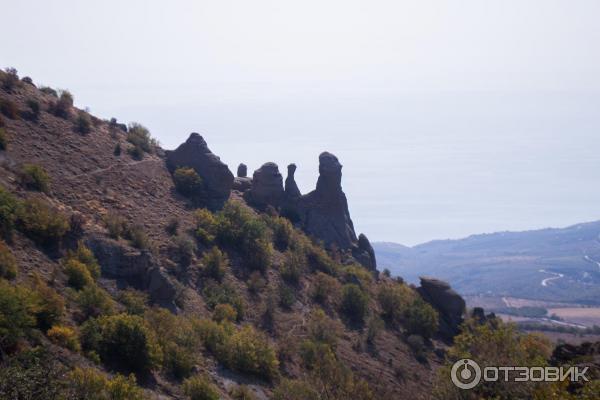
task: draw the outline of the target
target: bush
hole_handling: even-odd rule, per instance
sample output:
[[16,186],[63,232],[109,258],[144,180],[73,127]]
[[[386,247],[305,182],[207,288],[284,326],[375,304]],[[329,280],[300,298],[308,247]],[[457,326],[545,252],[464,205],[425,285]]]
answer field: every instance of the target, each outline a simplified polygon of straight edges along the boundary
[[142,390],[137,386],[134,374],[127,377],[117,374],[114,378],[110,379],[98,371],[92,368],[81,368],[77,367],[67,375],[67,382],[70,398],[76,399],[105,400],[141,400],[144,398]]
[[170,219],[165,227],[165,231],[170,235],[172,236],[177,235],[179,226],[180,223],[178,218],[174,217]]
[[314,300],[319,303],[323,305],[330,305],[338,301],[340,296],[341,286],[338,280],[322,272],[317,272],[314,281],[314,286],[311,294]]
[[127,148],[127,153],[135,160],[139,161],[143,159],[144,155],[144,151],[141,147],[137,146],[131,146]]
[[70,228],[69,218],[40,199],[35,198],[26,200],[19,206],[17,211],[19,228],[29,237],[40,244],[51,244],[60,241],[69,230]]
[[380,287],[377,297],[382,311],[382,318],[391,326],[396,326],[403,321],[406,311],[417,296],[415,292],[407,286],[402,284],[387,284]]
[[195,252],[194,253],[195,246],[194,242],[186,236],[177,236],[172,239],[176,256],[182,266],[188,266],[192,260],[194,256]]
[[357,284],[347,284],[342,287],[341,310],[350,321],[356,323],[363,323],[363,322],[368,310],[368,296]]
[[82,134],[86,134],[90,132],[91,131],[92,121],[89,114],[83,111],[79,111],[75,123],[75,130],[78,132]]
[[353,283],[358,284],[361,288],[366,290],[372,282],[372,277],[371,273],[363,267],[359,265],[351,265],[345,266],[342,270],[342,275],[344,282],[349,283]]
[[229,323],[218,323],[214,321],[205,319],[197,322],[195,329],[202,341],[206,349],[214,355],[217,356],[223,348],[226,341],[233,333],[233,325]]
[[248,290],[253,294],[257,294],[259,293],[266,287],[267,283],[260,272],[258,271],[253,271],[250,275],[250,276],[247,282]]
[[33,286],[33,299],[35,303],[35,310],[36,324],[39,329],[46,331],[51,327],[59,322],[64,314],[65,310],[65,301],[61,295],[55,290],[42,281],[38,275],[34,275]]
[[285,258],[282,266],[281,267],[281,276],[283,280],[289,284],[294,285],[298,285],[301,277],[304,271],[304,267],[306,263],[306,259],[305,254],[301,251],[288,250],[285,254]]
[[104,315],[109,315],[114,313],[115,303],[105,290],[93,284],[86,286],[76,294],[75,301],[79,308],[83,320],[87,320],[89,318],[95,318]]
[[152,147],[156,144],[155,140],[151,138],[150,134],[147,128],[138,123],[133,122],[129,126],[127,137],[127,141],[133,144],[134,148],[140,149],[142,151],[148,153],[152,153]]
[[76,352],[80,350],[80,346],[77,333],[73,328],[59,325],[54,325],[47,333],[48,338],[54,343],[60,346]]
[[18,269],[16,260],[9,248],[1,239],[0,242],[0,277],[7,279],[12,279],[16,278]]
[[118,300],[124,305],[127,313],[133,315],[143,315],[147,309],[148,303],[148,296],[146,293],[133,289],[127,289],[120,292],[118,296]]
[[338,323],[330,318],[320,309],[316,309],[311,314],[308,327],[310,340],[328,345],[331,349],[335,349],[341,329]]
[[46,86],[42,86],[38,89],[43,93],[49,95],[53,97],[58,97],[58,94],[56,90],[50,87]]
[[16,104],[10,100],[8,99],[0,99],[0,112],[8,118],[11,119],[15,120],[19,118],[19,110]]
[[0,127],[0,150],[6,150],[8,146],[8,137],[6,132],[4,128]]
[[58,99],[57,99],[51,108],[52,113],[56,116],[61,118],[68,119],[70,115],[70,111],[73,106],[73,102],[74,102],[72,94],[68,90],[64,90],[60,92]]
[[321,397],[313,385],[306,381],[285,379],[286,380],[281,381],[275,389],[273,393],[273,400],[319,400]]
[[100,267],[97,260],[91,250],[84,245],[82,241],[79,241],[77,247],[75,251],[69,251],[67,254],[67,258],[75,259],[85,265],[93,278],[97,280],[100,276]]
[[26,103],[30,110],[26,112],[23,113],[25,119],[31,120],[32,121],[36,121],[38,120],[41,113],[41,106],[39,102],[35,99],[28,99]]
[[268,217],[267,222],[273,232],[273,239],[275,247],[280,251],[284,251],[292,245],[294,241],[294,229],[292,225],[288,219],[281,217]]
[[130,371],[145,372],[151,370],[159,364],[162,358],[162,353],[154,333],[141,317],[127,314],[121,314],[112,316],[103,316],[97,319],[90,319],[82,325],[82,343],[85,349],[97,352],[103,362],[111,364]]
[[244,303],[242,298],[237,292],[235,288],[225,283],[223,284],[218,284],[214,281],[209,281],[204,288],[202,293],[208,306],[213,309],[219,304],[230,304],[236,311],[238,320],[242,319],[244,315]]
[[336,275],[337,266],[335,262],[327,253],[321,246],[310,244],[307,249],[307,254],[306,254],[308,263],[314,271],[320,271],[330,275]]
[[233,334],[226,342],[225,351],[225,364],[230,368],[242,372],[254,374],[268,379],[272,379],[277,375],[279,363],[275,350],[269,345],[265,337],[259,332],[249,325],[245,325],[238,331]]
[[1,75],[2,77],[2,86],[6,91],[10,92],[21,85],[16,68],[6,68],[5,72]]
[[0,368],[0,398],[4,399],[33,400],[61,399],[64,390],[63,385],[64,367],[43,348],[37,348],[32,350],[24,350],[15,356],[6,358],[3,356],[2,368]]
[[217,222],[215,217],[213,213],[208,210],[204,208],[195,211],[194,216],[195,221],[196,225],[196,229],[195,234],[199,241],[204,244],[208,244],[212,243],[215,239]]
[[117,143],[114,148],[113,153],[117,157],[121,155],[122,150],[121,148],[121,144],[119,143]]
[[36,326],[36,322],[35,313],[37,309],[35,298],[30,290],[21,286],[12,286],[7,281],[0,280],[0,346],[4,354],[12,351],[18,342],[29,334],[30,330]]
[[372,315],[367,322],[366,342],[369,344],[374,344],[375,340],[381,331],[384,329],[385,325],[383,321],[380,317],[376,315]]
[[118,239],[123,236],[126,230],[127,226],[127,222],[124,218],[117,214],[111,212],[106,215],[103,219],[105,225],[108,231],[109,236],[114,239]]
[[32,164],[24,164],[19,174],[19,180],[21,185],[29,190],[33,190],[43,192],[48,192],[49,188],[50,178],[48,174],[44,168],[38,165]]
[[185,167],[177,168],[173,174],[173,179],[175,184],[176,190],[185,196],[192,197],[198,196],[202,194],[203,188],[203,183],[202,179],[194,169]]
[[126,239],[128,239],[133,246],[139,249],[148,249],[150,246],[150,241],[144,229],[143,225],[138,224],[127,227],[124,233]]
[[183,384],[184,393],[187,395],[190,400],[220,400],[220,395],[216,388],[209,380],[206,376],[198,376],[191,377],[185,380]]
[[237,311],[229,304],[218,304],[214,309],[212,318],[217,322],[221,322],[225,321],[230,322],[235,322],[237,319]]
[[235,387],[230,391],[231,398],[234,400],[257,400],[257,398],[254,394],[252,390],[252,389],[245,385],[239,385]]
[[14,198],[15,197],[0,185],[0,235],[5,238],[10,238],[16,222],[17,216],[18,201]]
[[419,297],[418,296],[406,312],[405,318],[406,328],[409,334],[417,334],[422,336],[425,338],[430,338],[438,329],[438,313],[434,308]]
[[229,265],[228,257],[220,251],[218,247],[214,246],[204,254],[201,260],[201,264],[203,265],[202,274],[207,277],[211,278],[218,282],[221,282]]
[[69,285],[77,290],[80,290],[89,285],[93,285],[94,281],[86,265],[82,263],[75,259],[69,259],[64,262],[64,271],[68,278],[67,282]]

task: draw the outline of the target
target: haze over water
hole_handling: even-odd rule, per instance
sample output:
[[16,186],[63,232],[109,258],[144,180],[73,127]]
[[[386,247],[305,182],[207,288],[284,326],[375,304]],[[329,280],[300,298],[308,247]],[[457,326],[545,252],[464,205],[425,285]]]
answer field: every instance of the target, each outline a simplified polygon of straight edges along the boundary
[[[93,5],[64,0],[43,2],[23,1],[3,7],[4,21],[0,31],[0,67],[13,66],[39,83],[72,90],[78,107],[86,107],[101,117],[143,122],[167,149],[175,147],[194,130],[204,135],[210,146],[235,172],[238,162],[247,163],[250,172],[266,161],[276,161],[284,175],[287,163],[298,164],[297,181],[304,194],[313,189],[317,178],[317,155],[325,149],[337,155],[344,166],[343,184],[357,231],[364,232],[372,239],[414,244],[433,239],[460,237],[475,233],[560,226],[600,219],[600,61],[598,56],[600,3],[592,1],[468,1],[453,4],[434,1],[407,2],[359,1],[304,2],[292,5],[276,1],[135,1],[127,2],[107,1]],[[25,14],[29,19],[26,25],[18,18]]]

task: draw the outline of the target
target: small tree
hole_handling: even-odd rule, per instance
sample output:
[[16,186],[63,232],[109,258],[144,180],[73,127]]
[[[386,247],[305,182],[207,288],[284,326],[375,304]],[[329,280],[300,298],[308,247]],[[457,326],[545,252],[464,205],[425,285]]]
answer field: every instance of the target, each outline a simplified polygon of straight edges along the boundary
[[185,196],[190,197],[196,197],[201,195],[203,191],[203,183],[202,179],[194,169],[185,167],[177,168],[173,174],[173,178],[177,191]]
[[368,296],[357,284],[345,284],[342,288],[341,310],[351,322],[358,323],[363,323],[368,310]]
[[48,192],[49,188],[50,178],[46,170],[41,166],[34,164],[24,164],[19,174],[20,183],[24,187],[28,189],[43,192]]

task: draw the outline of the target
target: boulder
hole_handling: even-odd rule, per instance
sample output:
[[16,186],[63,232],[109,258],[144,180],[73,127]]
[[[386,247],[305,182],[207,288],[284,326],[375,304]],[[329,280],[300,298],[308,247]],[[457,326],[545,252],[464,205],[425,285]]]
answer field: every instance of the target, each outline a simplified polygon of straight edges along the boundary
[[207,196],[207,206],[214,209],[220,207],[229,197],[233,184],[234,179],[233,175],[226,164],[221,161],[219,157],[212,153],[208,147],[206,141],[197,133],[191,133],[188,139],[175,150],[170,151],[166,151],[166,160],[167,166],[171,172],[180,167],[191,167],[199,174],[203,181]]
[[466,307],[464,299],[456,292],[452,289],[448,283],[431,277],[420,277],[421,286],[416,289],[423,299],[429,303],[439,312],[440,326],[439,333],[446,339],[451,340],[455,335],[459,333],[459,327],[463,321],[463,317]]
[[100,264],[102,276],[109,278],[116,279],[118,283],[137,288],[148,292],[152,301],[164,307],[175,310],[176,287],[154,256],[148,251],[135,249],[115,240],[99,235],[93,235],[86,239],[86,245],[94,254]]
[[353,257],[362,265],[366,268],[370,270],[375,271],[377,266],[376,262],[375,253],[373,248],[368,239],[365,235],[361,233],[358,238],[358,244],[353,249]]
[[239,177],[243,178],[247,177],[247,167],[244,163],[240,163],[238,166],[237,171],[237,177]]
[[252,184],[252,178],[246,177],[235,177],[234,180],[233,184],[232,189],[241,192],[245,192],[251,188]]
[[315,190],[301,197],[298,201],[298,212],[302,228],[310,235],[322,241],[328,246],[334,245],[341,249],[350,249],[357,245],[357,240],[352,221],[349,214],[347,200],[341,186],[342,166],[333,154],[324,151],[319,157],[319,176]]
[[254,172],[253,175],[251,188],[245,194],[246,200],[252,205],[260,209],[265,209],[268,205],[277,208],[280,206],[284,196],[283,179],[276,164],[272,162],[267,162]]

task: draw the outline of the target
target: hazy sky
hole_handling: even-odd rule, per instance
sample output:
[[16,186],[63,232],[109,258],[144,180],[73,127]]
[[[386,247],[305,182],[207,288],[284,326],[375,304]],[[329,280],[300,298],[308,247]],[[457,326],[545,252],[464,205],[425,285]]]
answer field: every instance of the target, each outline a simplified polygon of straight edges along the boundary
[[303,193],[313,189],[317,178],[317,155],[325,149],[336,154],[344,165],[343,184],[356,228],[372,239],[414,244],[432,239],[461,237],[473,233],[561,226],[600,218],[600,2],[579,0],[331,1],[240,0],[136,1],[13,1],[1,0],[0,67],[14,66],[37,83],[72,90],[77,105],[103,117],[144,123],[166,148],[174,148],[194,130],[203,134],[210,146],[234,171],[239,162],[245,162],[251,171],[267,161],[276,161],[282,171],[290,161],[298,165],[297,180]]

